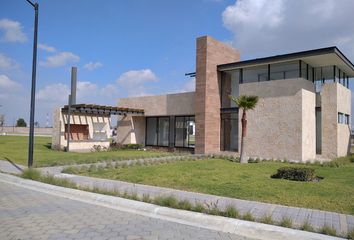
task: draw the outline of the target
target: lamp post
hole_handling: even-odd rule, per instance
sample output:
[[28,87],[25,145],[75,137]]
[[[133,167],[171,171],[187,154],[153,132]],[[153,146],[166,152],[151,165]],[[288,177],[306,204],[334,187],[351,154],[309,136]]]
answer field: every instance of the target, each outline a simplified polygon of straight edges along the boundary
[[36,80],[36,72],[37,50],[37,46],[38,24],[38,14],[39,4],[37,3],[33,3],[29,0],[25,0],[35,9],[34,32],[33,51],[32,72],[32,78],[31,93],[30,114],[30,125],[29,138],[28,159],[28,167],[31,168],[33,164],[33,156],[34,136],[34,124],[35,106],[35,102]]

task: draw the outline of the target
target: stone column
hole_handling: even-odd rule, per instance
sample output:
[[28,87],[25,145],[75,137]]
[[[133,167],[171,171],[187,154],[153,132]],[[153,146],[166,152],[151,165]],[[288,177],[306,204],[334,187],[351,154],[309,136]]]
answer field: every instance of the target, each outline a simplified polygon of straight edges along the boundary
[[238,51],[225,44],[215,40],[208,36],[204,36],[197,39],[196,62],[196,85],[195,106],[196,128],[196,144],[195,153],[211,153],[220,151],[220,74],[217,70],[217,65],[239,61],[240,56]]

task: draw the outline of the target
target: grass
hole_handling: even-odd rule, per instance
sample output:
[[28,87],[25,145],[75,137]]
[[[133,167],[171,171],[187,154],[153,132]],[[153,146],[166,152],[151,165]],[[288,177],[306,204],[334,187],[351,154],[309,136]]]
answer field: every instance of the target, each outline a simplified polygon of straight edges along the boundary
[[337,234],[335,229],[327,225],[324,225],[320,230],[319,232],[323,234],[332,236],[336,236]]
[[319,182],[301,182],[270,178],[271,175],[275,173],[278,168],[289,166],[305,166],[302,164],[295,164],[276,162],[263,162],[251,164],[239,164],[227,160],[217,159],[211,159],[200,161],[187,161],[173,162],[168,164],[130,167],[116,169],[114,168],[81,172],[82,175],[86,175],[94,177],[111,179],[156,186],[166,187],[189,191],[204,193],[228,197],[272,203],[284,205],[324,210],[350,214],[354,214],[354,176],[354,163],[351,161],[352,157],[337,159],[338,167],[324,166],[314,164],[309,165],[316,170],[316,175],[325,178]]
[[[21,177],[28,179],[39,181],[50,184],[97,193],[106,195],[122,197],[124,198],[151,203],[163,206],[209,214],[233,218],[237,218],[249,221],[256,221],[252,214],[248,212],[241,217],[238,211],[234,206],[230,205],[227,206],[224,211],[219,210],[217,203],[206,204],[208,208],[205,208],[203,204],[196,202],[194,205],[187,200],[178,200],[174,195],[166,196],[158,196],[152,199],[149,195],[144,194],[141,199],[136,193],[130,193],[125,192],[122,194],[117,190],[106,190],[95,187],[91,188],[87,187],[80,187],[70,180],[57,178],[47,175],[42,175],[37,169],[26,169],[21,175]],[[329,226],[325,225],[317,231],[308,223],[307,219],[300,229],[307,231],[316,232],[333,236],[337,236],[336,230]],[[284,227],[293,228],[292,220],[284,216],[279,224],[279,225]],[[275,224],[270,215],[266,215],[259,221],[268,224]],[[347,239],[353,239],[354,233],[353,229],[347,233]]]
[[[94,152],[79,153],[59,151],[51,149],[51,137],[35,137],[34,150],[34,166],[37,167],[61,165],[67,165],[75,163],[92,163],[107,160],[121,160],[130,158],[147,157],[154,157],[170,155],[170,153],[159,152],[155,151],[123,150]],[[24,136],[0,136],[0,159],[8,158],[15,163],[25,165],[27,165],[28,143],[28,137]]]

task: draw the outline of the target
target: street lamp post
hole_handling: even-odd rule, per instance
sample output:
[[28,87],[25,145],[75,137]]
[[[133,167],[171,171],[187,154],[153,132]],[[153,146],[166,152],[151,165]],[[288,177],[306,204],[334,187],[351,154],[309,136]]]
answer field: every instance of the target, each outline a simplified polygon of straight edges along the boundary
[[34,32],[33,51],[32,72],[32,77],[31,94],[30,115],[30,124],[29,139],[28,160],[28,167],[31,168],[33,164],[33,157],[34,135],[34,124],[35,106],[35,102],[36,80],[36,72],[37,50],[37,45],[38,23],[38,14],[39,4],[37,3],[33,3],[29,0],[26,0],[29,4],[33,6],[35,11]]

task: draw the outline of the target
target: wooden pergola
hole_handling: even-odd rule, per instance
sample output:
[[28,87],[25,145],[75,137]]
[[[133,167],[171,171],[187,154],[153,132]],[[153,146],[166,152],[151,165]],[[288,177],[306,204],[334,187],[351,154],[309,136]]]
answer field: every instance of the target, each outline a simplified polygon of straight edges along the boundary
[[[144,110],[142,109],[127,108],[110,106],[103,105],[87,104],[75,104],[70,106],[70,112],[74,114],[77,113],[86,114],[107,115],[126,115],[130,114],[135,115],[144,115]],[[63,105],[65,106],[61,109],[63,113],[67,113],[69,108],[68,105]]]

